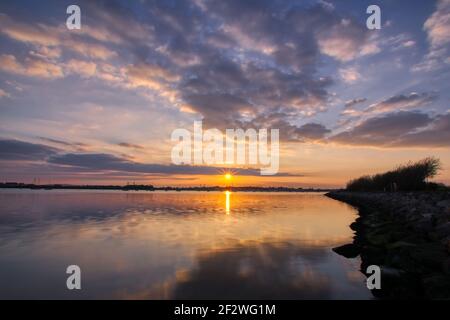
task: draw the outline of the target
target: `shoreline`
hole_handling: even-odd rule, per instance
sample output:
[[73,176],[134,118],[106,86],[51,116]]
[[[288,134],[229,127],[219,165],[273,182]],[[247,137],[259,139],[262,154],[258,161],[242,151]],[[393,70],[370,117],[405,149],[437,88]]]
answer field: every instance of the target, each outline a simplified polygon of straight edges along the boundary
[[161,187],[150,185],[141,185],[137,184],[121,185],[72,185],[52,184],[42,185],[18,183],[0,183],[0,190],[5,189],[18,189],[41,190],[104,190],[127,191],[146,191],[150,192],[159,191],[180,191],[221,192],[227,191],[238,192],[290,192],[295,193],[318,192],[327,192],[334,191],[334,189],[318,188],[312,188],[276,187],[236,186],[220,187],[222,186],[210,186],[188,187],[175,187],[165,186]]
[[438,192],[397,192],[393,193],[381,192],[359,192],[333,191],[325,194],[330,198],[352,205],[358,209],[358,218],[349,226],[355,233],[353,243],[334,248],[335,252],[349,258],[361,256],[361,271],[366,270],[369,265],[377,265],[381,267],[381,273],[382,285],[381,290],[371,290],[375,297],[385,299],[450,299],[450,192],[446,191]]

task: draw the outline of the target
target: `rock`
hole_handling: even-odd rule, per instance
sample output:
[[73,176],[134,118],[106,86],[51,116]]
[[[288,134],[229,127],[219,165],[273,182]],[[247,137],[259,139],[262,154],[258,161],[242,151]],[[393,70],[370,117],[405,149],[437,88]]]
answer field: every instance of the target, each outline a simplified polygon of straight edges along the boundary
[[440,243],[426,243],[418,245],[414,250],[413,249],[410,253],[411,258],[419,265],[432,269],[437,270],[441,269],[442,263],[448,256],[444,249]]
[[442,239],[443,238],[447,238],[445,237],[450,236],[450,222],[447,222],[440,225],[439,225],[435,228],[435,232],[438,238]]
[[442,243],[448,254],[449,253],[450,255],[450,236],[446,236],[448,237],[441,239],[441,243]]
[[450,199],[448,200],[444,200],[437,202],[436,206],[437,205],[439,207],[446,208],[450,208]]
[[416,244],[404,241],[398,241],[388,245],[387,244],[387,248],[390,249],[399,249],[408,248],[408,249],[416,247]]
[[378,232],[371,232],[367,233],[366,238],[369,243],[373,245],[380,246],[382,246],[388,244],[390,241],[390,234],[389,234],[385,232],[381,232],[377,231]]
[[381,266],[381,273],[382,277],[398,278],[402,276],[404,272],[403,271],[396,268],[385,266]]
[[427,218],[423,218],[414,223],[414,229],[420,232],[428,233],[432,231],[433,229],[433,222],[431,217]]
[[364,246],[361,250],[360,257],[361,255],[362,264],[362,268],[365,269],[370,265],[374,264],[377,265],[383,265],[385,262],[386,255],[385,250],[379,247],[371,246]]
[[445,274],[450,276],[450,258],[447,258],[443,263],[442,265],[442,269]]
[[434,274],[423,279],[423,286],[427,297],[433,299],[450,299],[450,277],[444,275],[438,274]]
[[430,192],[399,192],[395,193],[377,192],[333,192],[332,197],[350,204],[359,209],[359,218],[349,226],[355,233],[353,245],[346,245],[332,249],[337,253],[350,258],[361,256],[361,271],[366,270],[369,265],[377,265],[382,267],[382,290],[376,290],[372,293],[377,297],[391,299],[450,299],[450,192]]
[[347,258],[353,258],[357,257],[360,253],[360,248],[357,246],[353,244],[347,244],[345,245],[333,248],[332,250],[338,254],[343,256]]
[[443,213],[439,214],[434,216],[435,222],[436,225],[440,225],[444,224],[448,222],[450,222],[450,211],[449,214]]

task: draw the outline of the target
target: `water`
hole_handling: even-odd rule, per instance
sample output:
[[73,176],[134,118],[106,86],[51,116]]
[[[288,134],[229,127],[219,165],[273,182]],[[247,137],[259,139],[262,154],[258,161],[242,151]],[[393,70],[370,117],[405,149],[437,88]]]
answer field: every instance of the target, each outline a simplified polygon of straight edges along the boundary
[[[332,247],[350,242],[353,235],[348,226],[355,219],[356,211],[350,206],[315,193],[220,193],[176,192],[171,193],[91,191],[46,191],[4,190],[0,193],[0,298],[117,299],[225,298],[238,299],[258,298],[309,299],[368,299],[372,297],[365,285],[365,276],[359,272],[360,259],[346,259],[331,251]],[[80,266],[82,275],[81,290],[67,290],[66,285],[66,267],[73,264]]]

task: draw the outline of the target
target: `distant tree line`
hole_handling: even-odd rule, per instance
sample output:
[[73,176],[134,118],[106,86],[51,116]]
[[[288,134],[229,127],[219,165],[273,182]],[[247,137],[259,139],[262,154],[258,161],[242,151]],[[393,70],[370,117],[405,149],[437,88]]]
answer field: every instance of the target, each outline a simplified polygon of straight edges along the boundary
[[401,191],[410,191],[433,190],[441,188],[445,188],[445,186],[434,183],[428,182],[429,179],[435,176],[442,167],[439,159],[433,157],[429,157],[417,162],[409,162],[406,164],[399,166],[393,170],[383,173],[372,175],[368,175],[352,180],[347,183],[346,190],[351,191],[386,191],[390,192]]
[[7,182],[5,183],[0,183],[0,188],[21,189],[49,189],[47,190],[56,189],[66,189],[101,190],[117,190],[130,191],[128,190],[139,191],[143,190],[146,191],[152,191],[155,189],[153,185],[146,185],[128,184],[123,186],[113,185],[75,185],[53,184],[46,184],[42,185],[36,184],[31,184],[12,182]]
[[43,189],[47,190],[58,189],[106,190],[138,191],[215,191],[252,192],[327,192],[332,190],[330,189],[314,188],[310,188],[278,187],[261,187],[255,186],[229,187],[213,186],[183,187],[169,187],[171,186],[155,187],[152,185],[146,185],[128,184],[124,186],[116,185],[74,185],[52,184],[39,185],[37,184],[30,184],[14,182],[7,182],[5,183],[0,183],[0,189]]

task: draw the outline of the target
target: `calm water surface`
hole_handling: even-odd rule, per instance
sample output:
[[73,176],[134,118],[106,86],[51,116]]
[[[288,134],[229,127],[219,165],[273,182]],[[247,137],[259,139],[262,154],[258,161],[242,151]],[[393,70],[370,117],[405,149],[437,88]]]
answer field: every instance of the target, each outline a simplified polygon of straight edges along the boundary
[[[86,191],[46,191],[4,190],[0,193],[0,298],[55,298],[70,299],[85,298],[92,299],[113,298],[117,299],[226,298],[238,299],[253,298],[315,299],[370,299],[371,295],[365,286],[365,278],[359,271],[360,259],[346,259],[331,251],[332,247],[350,242],[353,235],[348,226],[356,218],[356,212],[352,207],[319,194],[243,193],[219,193],[175,192],[171,193]],[[66,290],[66,267],[72,264],[79,265],[82,271],[82,290]]]

